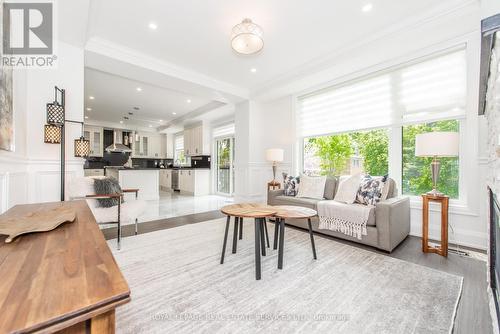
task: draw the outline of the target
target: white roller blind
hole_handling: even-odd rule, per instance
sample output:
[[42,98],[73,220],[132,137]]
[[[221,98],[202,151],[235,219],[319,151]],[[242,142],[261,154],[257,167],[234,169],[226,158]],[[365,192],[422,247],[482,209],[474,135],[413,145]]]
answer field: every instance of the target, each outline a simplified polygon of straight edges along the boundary
[[184,148],[184,139],[183,135],[177,135],[179,136],[175,136],[174,143],[175,150],[183,150]]
[[218,137],[222,137],[234,135],[235,131],[235,125],[234,123],[230,123],[214,128],[213,131],[213,136],[214,138]]
[[465,51],[461,50],[390,71],[375,76],[322,90],[299,98],[298,103],[297,127],[300,135],[305,137],[373,128],[420,121],[458,117],[465,114],[466,84],[466,72]]

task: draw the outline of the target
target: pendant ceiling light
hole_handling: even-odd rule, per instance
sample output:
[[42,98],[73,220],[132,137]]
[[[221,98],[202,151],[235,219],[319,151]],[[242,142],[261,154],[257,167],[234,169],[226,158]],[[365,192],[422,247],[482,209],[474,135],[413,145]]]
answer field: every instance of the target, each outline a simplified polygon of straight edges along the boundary
[[234,26],[232,30],[231,41],[231,45],[234,50],[239,53],[247,55],[254,54],[258,52],[262,49],[264,45],[263,38],[263,31],[261,27],[254,23],[250,19],[246,18],[240,23]]

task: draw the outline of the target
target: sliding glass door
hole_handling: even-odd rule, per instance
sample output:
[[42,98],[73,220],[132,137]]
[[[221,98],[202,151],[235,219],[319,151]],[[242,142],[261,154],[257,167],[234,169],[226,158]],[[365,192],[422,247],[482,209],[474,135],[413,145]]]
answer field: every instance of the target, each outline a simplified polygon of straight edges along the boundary
[[216,158],[216,192],[221,194],[228,195],[233,195],[234,183],[233,161],[234,153],[234,137],[230,136],[231,137],[215,138]]

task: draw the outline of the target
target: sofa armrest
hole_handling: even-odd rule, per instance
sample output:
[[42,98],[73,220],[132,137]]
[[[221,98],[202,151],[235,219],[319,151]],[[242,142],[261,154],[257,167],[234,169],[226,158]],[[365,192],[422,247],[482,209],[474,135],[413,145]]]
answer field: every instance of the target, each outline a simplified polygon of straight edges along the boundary
[[278,190],[268,190],[267,203],[269,205],[273,205],[277,196],[280,196],[284,194],[284,190],[280,189]]
[[402,241],[409,235],[410,229],[410,198],[401,196],[388,199],[377,203],[375,211],[376,225],[378,232],[378,240],[379,248],[390,252]]

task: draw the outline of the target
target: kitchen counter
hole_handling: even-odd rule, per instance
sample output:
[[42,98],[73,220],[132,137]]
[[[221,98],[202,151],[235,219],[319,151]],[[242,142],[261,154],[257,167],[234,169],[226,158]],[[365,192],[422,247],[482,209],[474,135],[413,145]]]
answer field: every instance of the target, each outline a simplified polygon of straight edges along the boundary
[[[108,176],[113,177],[119,181],[120,186],[124,189],[130,188],[135,189],[139,189],[138,196],[139,199],[150,200],[159,200],[159,168],[134,168],[112,167],[107,167],[105,170],[105,175]],[[132,194],[125,194],[125,200],[129,199],[136,195]]]

